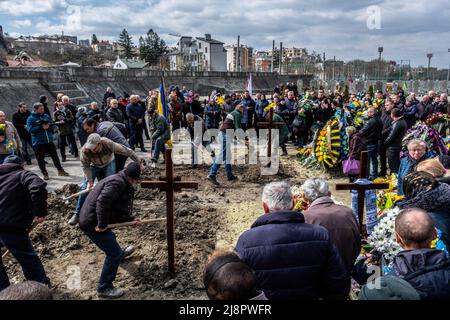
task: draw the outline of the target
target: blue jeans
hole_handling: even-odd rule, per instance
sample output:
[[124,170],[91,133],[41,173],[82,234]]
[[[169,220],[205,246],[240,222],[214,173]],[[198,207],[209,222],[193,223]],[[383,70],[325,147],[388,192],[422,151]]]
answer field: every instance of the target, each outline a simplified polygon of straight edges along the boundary
[[114,233],[110,230],[101,233],[95,232],[84,232],[87,236],[97,247],[103,251],[106,255],[98,285],[97,291],[100,292],[113,287],[113,281],[115,280],[118,268],[122,259],[124,255],[124,251],[119,245],[117,241]]
[[220,168],[222,161],[226,162],[225,163],[225,172],[228,178],[232,176],[231,157],[231,145],[232,141],[231,140],[227,147],[227,138],[226,134],[221,131],[218,136],[218,140],[221,147],[219,155],[216,158],[216,160],[212,166],[210,171],[209,176],[214,177],[216,177],[217,173]]
[[[106,177],[112,176],[112,175],[116,174],[115,160],[112,161],[112,162],[105,167],[101,168],[97,167],[91,167],[92,173],[92,178],[94,182],[95,180],[96,179],[101,180]],[[87,195],[88,194],[84,194],[84,195],[79,196],[77,203],[76,209],[75,213],[78,215],[80,214],[82,207],[86,199]],[[82,181],[82,185],[81,190],[86,190],[88,181],[86,177],[84,176]]]
[[[378,177],[378,144],[375,144],[371,145],[367,145],[368,157],[368,172],[370,177],[374,179]],[[369,170],[372,165],[372,171]]]
[[[35,251],[28,235],[27,231],[0,231],[0,241],[11,253],[17,260],[21,266],[25,277],[28,280],[34,281],[46,284],[49,284],[50,282],[46,275],[45,271],[40,259]],[[9,280],[0,255],[0,291],[4,289],[10,285]]]
[[153,144],[154,148],[152,159],[152,160],[156,162],[159,160],[159,156],[162,151],[163,155],[165,152],[165,140],[161,137],[157,139],[156,139]]

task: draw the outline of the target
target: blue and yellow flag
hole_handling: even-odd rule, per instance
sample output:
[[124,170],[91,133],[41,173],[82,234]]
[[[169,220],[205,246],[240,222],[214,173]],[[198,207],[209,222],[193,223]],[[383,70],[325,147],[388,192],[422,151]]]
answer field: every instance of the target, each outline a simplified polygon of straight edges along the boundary
[[164,116],[164,118],[168,119],[168,112],[167,108],[165,92],[165,87],[164,80],[165,79],[161,78],[160,85],[158,101],[158,111],[160,115]]

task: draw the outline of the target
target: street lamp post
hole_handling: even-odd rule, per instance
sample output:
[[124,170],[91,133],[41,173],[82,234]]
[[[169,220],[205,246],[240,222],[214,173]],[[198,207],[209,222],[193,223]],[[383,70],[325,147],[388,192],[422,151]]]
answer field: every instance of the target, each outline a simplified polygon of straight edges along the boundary
[[429,74],[431,62],[431,58],[433,57],[433,53],[429,53],[426,55],[428,59],[427,78],[428,81],[429,79]]
[[381,57],[384,50],[384,48],[382,47],[378,47],[379,59],[379,67],[378,78],[380,77],[381,71]]
[[[450,76],[450,61],[449,63],[448,73],[447,76],[447,94],[449,93],[449,89],[448,88],[449,88]],[[450,49],[448,49],[449,54],[450,53]]]

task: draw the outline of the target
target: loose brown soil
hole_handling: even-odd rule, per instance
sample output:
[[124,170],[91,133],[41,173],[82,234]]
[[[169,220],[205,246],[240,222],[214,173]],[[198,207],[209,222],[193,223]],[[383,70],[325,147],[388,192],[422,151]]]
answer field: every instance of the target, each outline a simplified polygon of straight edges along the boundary
[[[263,186],[268,182],[287,179],[292,185],[300,185],[308,178],[316,176],[328,176],[322,172],[302,168],[294,155],[282,159],[279,174],[275,176],[261,176],[259,166],[233,167],[234,173],[239,177],[239,181],[229,182],[224,179],[223,167],[219,173],[218,180],[222,185],[217,188],[206,180],[209,166],[202,166],[195,170],[185,166],[175,166],[175,175],[181,177],[183,181],[199,181],[199,190],[187,190],[175,195],[176,273],[172,275],[167,270],[166,232],[165,222],[116,230],[117,239],[122,246],[131,245],[136,246],[136,252],[121,264],[115,285],[126,290],[125,299],[206,299],[202,281],[202,271],[209,255],[217,248],[232,249],[241,233],[249,228],[258,216],[262,213],[260,199]],[[75,208],[75,199],[68,205],[61,200],[63,195],[67,196],[79,190],[77,185],[68,185],[54,194],[49,195],[49,215],[47,221],[32,231],[31,237],[36,249],[55,288],[54,293],[57,299],[96,299],[96,287],[105,255],[77,228],[70,227],[67,223]],[[164,218],[166,214],[165,195],[157,190],[142,189],[138,186],[134,203],[134,211],[141,219],[156,218]],[[4,261],[12,282],[23,280],[21,268],[10,255]],[[69,289],[73,276],[73,267],[78,267],[81,272],[81,289]],[[162,165],[160,169],[147,170],[145,174],[146,179],[153,180],[164,174]],[[349,204],[349,197],[347,193],[335,194],[338,200]],[[332,182],[342,182],[346,179],[340,178]]]

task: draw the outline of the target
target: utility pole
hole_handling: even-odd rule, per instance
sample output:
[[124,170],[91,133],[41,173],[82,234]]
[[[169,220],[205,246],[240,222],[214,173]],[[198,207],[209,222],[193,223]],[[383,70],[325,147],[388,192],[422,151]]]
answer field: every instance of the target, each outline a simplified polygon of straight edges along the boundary
[[274,65],[275,59],[274,61],[275,55],[275,40],[273,40],[272,53],[272,57],[271,70],[272,74],[274,70]]
[[237,45],[236,52],[236,67],[235,71],[237,72],[239,71],[240,59],[240,35],[238,35]]
[[380,77],[381,73],[381,57],[384,50],[384,48],[382,47],[378,47],[379,59],[379,65],[378,78]]
[[333,72],[332,77],[333,81],[335,81],[335,65],[336,59],[334,55],[333,60],[333,70],[332,68]]
[[427,78],[428,81],[429,79],[429,74],[431,63],[431,58],[433,57],[433,53],[429,53],[426,55],[428,59]]
[[280,47],[279,62],[279,73],[281,76],[282,72],[282,67],[283,51],[283,42],[280,42]]
[[[449,88],[450,76],[450,63],[449,61],[449,65],[447,77],[447,87],[446,86],[447,91],[446,89],[447,94],[449,93],[449,89],[448,88]],[[448,49],[448,53],[450,53],[450,49]]]

